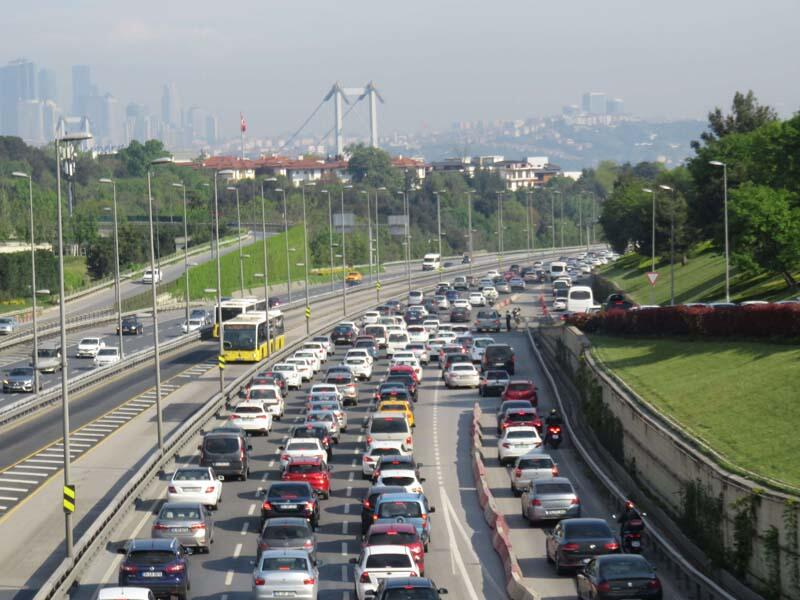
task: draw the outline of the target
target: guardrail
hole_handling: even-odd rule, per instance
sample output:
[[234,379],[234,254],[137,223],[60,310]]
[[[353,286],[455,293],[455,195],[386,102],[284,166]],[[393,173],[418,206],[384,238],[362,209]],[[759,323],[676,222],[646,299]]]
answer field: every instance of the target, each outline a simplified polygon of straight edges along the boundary
[[[646,526],[647,537],[659,558],[671,565],[673,570],[687,587],[694,598],[713,600],[736,600],[736,596],[732,595],[700,571],[684,557],[680,553],[651,519],[643,516]],[[553,392],[560,411],[564,420],[564,424],[572,442],[583,460],[589,467],[597,479],[605,488],[612,499],[621,505],[628,497],[613,480],[608,476],[576,434],[556,383],[531,333],[531,329],[527,328],[527,336],[533,352],[543,371]]]

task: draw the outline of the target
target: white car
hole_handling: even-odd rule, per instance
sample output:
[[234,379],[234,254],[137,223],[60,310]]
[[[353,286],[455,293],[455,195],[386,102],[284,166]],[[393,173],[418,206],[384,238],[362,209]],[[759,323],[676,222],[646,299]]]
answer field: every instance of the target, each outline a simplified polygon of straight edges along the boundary
[[410,343],[419,342],[423,343],[427,342],[430,336],[429,332],[421,325],[415,325],[407,327],[407,332],[409,337]]
[[486,346],[496,343],[493,337],[475,337],[472,345],[470,348],[470,353],[473,363],[479,363],[482,361]]
[[464,387],[477,388],[480,383],[480,377],[478,372],[474,365],[470,363],[453,363],[450,367],[444,374],[444,380],[447,387],[450,388]]
[[298,350],[293,354],[293,358],[301,358],[306,359],[310,362],[312,369],[315,375],[320,370],[322,363],[321,359],[315,351],[311,350]]
[[381,471],[375,483],[378,486],[400,486],[404,487],[406,493],[415,494],[424,494],[422,483],[417,478],[415,471],[412,469],[395,469],[389,470],[382,467]]
[[247,432],[254,433],[261,433],[268,435],[271,430],[273,420],[272,415],[265,407],[263,402],[259,400],[246,400],[239,403],[233,407],[229,419],[232,426],[238,427]]
[[204,321],[200,319],[189,319],[188,321],[184,321],[181,326],[182,331],[184,334],[188,333],[202,329],[205,325]]
[[307,412],[332,412],[336,416],[340,431],[346,432],[348,427],[348,420],[347,413],[344,409],[342,403],[333,396],[328,397],[330,398],[316,399],[307,404]]
[[438,360],[439,351],[442,347],[448,343],[447,339],[438,337],[431,339],[428,343],[429,357],[433,358],[434,360]]
[[286,380],[287,389],[300,389],[302,384],[302,377],[297,365],[288,363],[277,363],[272,368],[273,371],[280,372]]
[[478,306],[486,306],[486,299],[483,293],[479,292],[470,292],[468,299],[469,304],[473,307]]
[[393,366],[397,365],[410,366],[413,370],[417,377],[418,382],[421,382],[423,378],[423,370],[418,360],[414,357],[397,359],[395,355],[392,358],[391,365]]
[[367,448],[362,457],[362,474],[364,479],[370,479],[381,456],[388,456],[399,455],[406,456],[411,454],[403,446],[403,441],[384,441],[376,442]]
[[496,278],[501,276],[501,275],[498,270],[491,270],[487,272],[487,278],[492,279]]
[[469,300],[464,298],[458,298],[452,301],[452,308],[462,308],[471,309],[471,304]]
[[265,408],[272,416],[274,420],[279,420],[283,417],[285,410],[285,403],[279,387],[274,385],[254,385],[248,390],[247,400],[252,400],[261,402]]
[[439,338],[443,340],[447,344],[453,343],[457,336],[456,332],[449,330],[443,330],[438,333]]
[[321,362],[327,361],[328,355],[328,351],[325,345],[320,342],[310,341],[312,342],[305,342],[302,348],[307,351],[311,351],[315,353],[320,361]]
[[483,278],[478,282],[478,286],[477,286],[479,289],[485,287],[492,287],[494,284],[494,280],[491,278]]
[[222,482],[218,480],[211,467],[202,467],[193,466],[178,468],[173,475],[168,486],[167,495],[167,502],[189,502],[198,503],[216,509],[221,500],[222,492]]
[[393,331],[389,333],[386,352],[388,357],[392,356],[394,352],[404,350],[406,346],[410,341],[408,334],[404,332]]
[[414,357],[424,366],[428,364],[430,360],[430,351],[427,344],[412,342],[406,345],[407,350],[411,351]]
[[100,349],[105,348],[105,341],[98,337],[85,337],[87,338],[82,338],[78,344],[76,351],[76,357],[80,358],[84,357],[93,358],[97,355]]
[[527,426],[520,426],[516,427],[512,426],[507,428],[498,440],[498,455],[501,466],[514,461],[517,457],[543,450],[542,441],[536,428]]
[[364,325],[373,324],[377,324],[380,317],[380,313],[376,311],[369,311],[364,313],[363,320]]
[[361,348],[354,348],[349,350],[348,350],[345,356],[345,359],[356,358],[362,358],[372,365],[374,361],[372,356],[368,350]]
[[350,369],[353,374],[353,376],[363,381],[371,380],[373,370],[371,362],[362,356],[349,356],[341,363]]
[[315,374],[312,361],[307,358],[292,357],[283,361],[287,364],[294,364],[297,368],[303,381],[310,381]]
[[566,298],[554,298],[552,305],[552,311],[566,311],[567,305]]
[[416,357],[415,353],[409,349],[405,349],[395,353],[390,361],[390,366],[397,364],[397,361],[404,359],[415,359]]
[[430,318],[423,321],[422,325],[428,332],[430,336],[434,336],[438,330],[440,323],[439,318]]
[[150,268],[145,268],[142,279],[142,283],[147,284],[152,284],[154,280],[156,284],[160,283],[163,278],[163,274],[159,268],[155,268],[155,270],[151,270]]
[[280,456],[280,469],[284,470],[290,459],[300,456],[318,458],[322,461],[327,464],[327,453],[321,442],[318,438],[302,438],[298,437],[289,439],[285,446],[279,446]]
[[408,305],[419,305],[423,303],[424,297],[424,293],[421,291],[411,291],[408,295]]
[[333,411],[318,411],[312,410],[307,412],[305,418],[305,424],[316,423],[323,425],[326,427],[331,438],[335,444],[339,444],[340,434],[339,419]]
[[481,292],[487,301],[493,301],[497,300],[499,294],[498,293],[495,287],[492,286],[482,287]]
[[381,579],[419,577],[419,571],[413,555],[407,546],[395,545],[375,545],[363,548],[358,558],[349,559],[354,566],[354,575],[356,596],[357,600],[363,600],[374,596]]
[[119,349],[116,347],[107,347],[101,349],[93,359],[93,363],[95,367],[103,367],[118,363],[121,359]]
[[449,302],[445,295],[436,295],[434,298],[438,310],[448,310],[450,306]]
[[343,401],[343,397],[341,392],[336,384],[319,383],[312,386],[308,392],[307,399],[312,399],[316,395],[329,394],[336,395],[338,400]]
[[329,336],[316,336],[311,338],[312,342],[320,343],[324,347],[326,352],[326,356],[334,353],[335,349],[334,345],[331,341]]

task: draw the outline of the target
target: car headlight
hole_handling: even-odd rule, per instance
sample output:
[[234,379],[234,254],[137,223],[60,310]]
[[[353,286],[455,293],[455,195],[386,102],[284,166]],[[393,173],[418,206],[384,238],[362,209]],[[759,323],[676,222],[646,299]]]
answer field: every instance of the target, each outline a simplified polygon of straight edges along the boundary
[[3,380],[3,384],[6,385],[10,384],[9,383],[8,380]]

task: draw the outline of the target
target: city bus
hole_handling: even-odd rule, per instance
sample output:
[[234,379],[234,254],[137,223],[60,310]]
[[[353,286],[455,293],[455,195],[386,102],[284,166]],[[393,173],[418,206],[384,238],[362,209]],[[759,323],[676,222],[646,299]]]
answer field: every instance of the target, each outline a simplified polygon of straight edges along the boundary
[[255,298],[240,298],[238,299],[231,299],[223,300],[215,309],[215,319],[212,334],[214,338],[219,338],[219,323],[231,320],[244,314],[256,311],[266,311],[266,301]]
[[[276,308],[267,312],[261,311],[249,312],[224,322],[222,326],[223,346],[223,356],[226,362],[258,362],[266,358],[271,354],[282,349],[285,343],[284,326],[284,320],[282,312]],[[269,346],[267,338],[267,318],[269,318]]]

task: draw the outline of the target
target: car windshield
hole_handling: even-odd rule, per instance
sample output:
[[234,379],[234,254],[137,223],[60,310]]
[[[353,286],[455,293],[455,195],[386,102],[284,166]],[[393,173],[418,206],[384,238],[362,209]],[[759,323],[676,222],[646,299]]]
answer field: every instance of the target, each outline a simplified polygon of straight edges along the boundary
[[511,422],[520,422],[529,421],[535,419],[536,415],[534,412],[528,411],[515,411],[507,413],[506,419]]
[[223,331],[223,347],[228,350],[254,350],[256,347],[256,327],[252,325],[229,324],[224,326]]
[[307,450],[317,450],[318,446],[314,443],[310,442],[290,442],[286,449],[290,451]]
[[473,344],[476,347],[481,348],[485,348],[490,345],[494,343],[494,341],[489,339],[476,339]]
[[283,372],[292,372],[296,370],[296,365],[284,364],[280,364],[273,366],[273,371]]
[[176,481],[191,481],[210,480],[211,478],[209,472],[204,469],[181,469],[176,472],[173,478]]
[[137,551],[135,550],[130,552],[128,561],[136,564],[155,565],[167,563],[174,561],[176,557],[174,553],[168,550],[145,550]]
[[263,412],[263,408],[261,408],[254,406],[239,406],[234,409],[234,413],[239,414],[259,414]]
[[231,453],[239,451],[239,439],[234,437],[221,437],[213,436],[215,437],[210,437],[205,440],[205,451],[214,454]]
[[388,418],[373,419],[370,432],[374,434],[379,433],[405,433],[409,430],[407,424],[404,418],[386,417]]
[[287,540],[311,537],[312,533],[308,528],[300,525],[276,525],[272,526],[268,525],[264,530],[262,536],[264,538],[280,540]]
[[388,456],[399,455],[399,449],[392,447],[377,447],[371,449],[370,454],[372,456]]
[[600,563],[600,575],[605,579],[653,578],[653,571],[649,564],[642,558],[631,559],[620,557],[616,558],[612,561],[604,561]]
[[117,354],[117,349],[115,348],[111,348],[107,349],[102,349],[99,351],[98,356],[116,356]]
[[198,507],[181,507],[165,506],[161,511],[159,515],[159,519],[166,520],[196,520],[200,519],[200,512]]
[[535,491],[536,495],[560,495],[573,493],[573,490],[570,484],[564,483],[553,483],[548,482],[535,485]]
[[535,439],[535,435],[533,431],[522,430],[524,431],[510,431],[506,434],[508,439]]
[[500,380],[508,380],[509,376],[506,371],[488,370],[486,377],[487,379]]
[[100,342],[99,338],[84,338],[78,343],[81,345],[95,345],[99,343]]
[[422,516],[422,511],[418,502],[414,501],[391,501],[382,503],[379,507],[378,514],[381,518],[407,517],[412,518],[418,518]]
[[52,357],[57,357],[58,355],[58,350],[54,349],[39,349],[38,352],[38,356],[41,357],[47,358]]
[[413,531],[404,531],[388,530],[390,531],[372,533],[368,536],[367,545],[403,545],[413,543],[417,541],[417,534]]
[[303,558],[283,557],[263,557],[260,566],[260,571],[267,571],[288,572],[286,571],[304,572],[308,571],[307,559]]
[[428,587],[420,588],[409,586],[403,586],[387,589],[385,591],[383,597],[386,600],[439,600],[439,595],[435,589]]
[[518,467],[522,469],[547,469],[553,466],[552,460],[548,458],[523,458],[519,460]]
[[351,332],[351,329],[347,326],[338,326],[334,329],[334,333],[341,334],[346,334]]
[[382,483],[385,485],[407,486],[412,484],[416,480],[412,477],[406,476],[386,476],[382,478]]
[[391,342],[399,342],[408,341],[408,338],[406,334],[402,333],[393,333],[389,335],[388,341]]
[[474,367],[470,364],[454,364],[452,368],[453,371],[462,372],[469,372],[473,373],[476,372]]
[[412,568],[410,557],[404,554],[387,554],[373,554],[368,557],[365,565],[367,569],[394,568]]
[[285,500],[290,500],[304,498],[309,495],[309,489],[306,484],[281,484],[279,485],[273,485],[269,490],[268,497],[272,499]]
[[255,399],[277,399],[277,392],[273,389],[258,388],[256,389],[251,389],[250,394],[250,398]]
[[533,388],[532,384],[526,383],[510,383],[507,389],[511,391],[523,391],[530,390]]
[[565,537],[570,538],[609,538],[613,537],[610,529],[606,523],[598,522],[579,522],[564,523],[564,527]]
[[294,474],[307,474],[323,472],[320,464],[316,464],[304,463],[296,464],[290,463],[287,467],[287,472]]
[[33,375],[33,370],[28,368],[15,368],[10,371],[9,376],[16,377],[29,377]]

